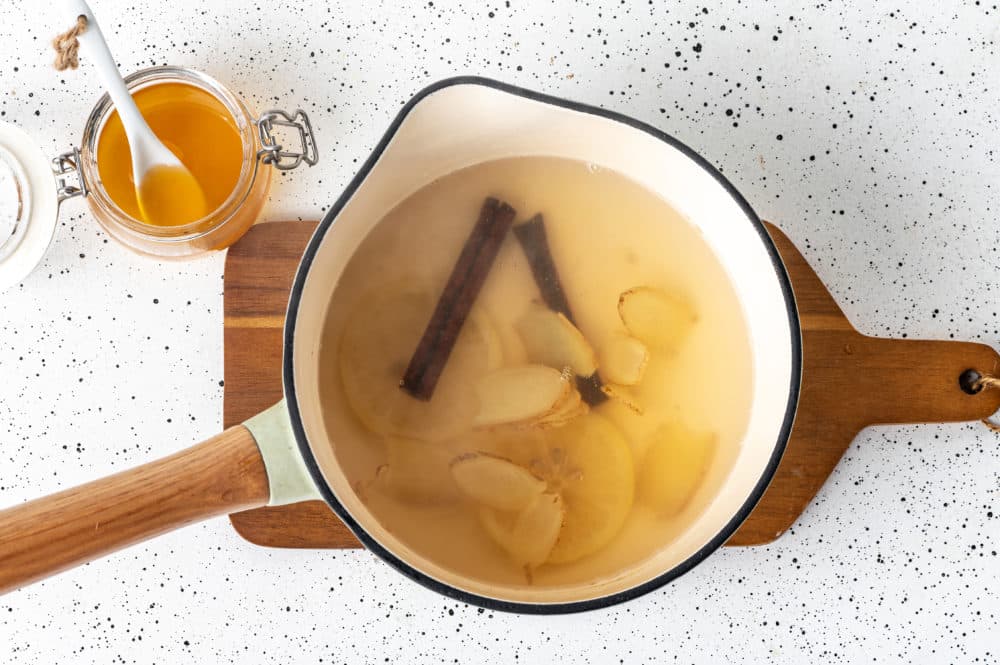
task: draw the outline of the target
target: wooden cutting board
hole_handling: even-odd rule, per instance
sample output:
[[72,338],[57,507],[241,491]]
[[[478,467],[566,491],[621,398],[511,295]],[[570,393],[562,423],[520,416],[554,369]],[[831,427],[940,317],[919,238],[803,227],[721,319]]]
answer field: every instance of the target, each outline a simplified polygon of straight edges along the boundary
[[[790,441],[773,481],[752,514],[726,544],[753,545],[771,542],[789,528],[810,503],[860,429],[873,424],[967,421],[988,417],[1000,408],[1000,391],[984,391],[972,396],[960,389],[958,378],[967,368],[995,375],[1000,371],[1000,356],[988,345],[961,342],[904,340],[867,337],[857,332],[791,241],[773,225],[767,225],[793,282],[803,335],[803,375],[799,405]],[[289,289],[302,252],[316,225],[310,222],[277,222],[257,225],[228,252],[224,278],[225,427],[237,424],[282,399],[281,371],[282,328]],[[256,544],[275,547],[326,548],[361,547],[359,542],[322,501],[313,501],[281,507],[265,508],[230,515],[231,523],[244,538]]]

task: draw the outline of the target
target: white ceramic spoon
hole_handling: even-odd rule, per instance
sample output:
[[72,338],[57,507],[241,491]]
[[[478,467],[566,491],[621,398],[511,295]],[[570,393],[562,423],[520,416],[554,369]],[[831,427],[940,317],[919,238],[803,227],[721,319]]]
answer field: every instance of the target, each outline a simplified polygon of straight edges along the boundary
[[133,174],[139,207],[147,223],[165,226],[174,226],[189,223],[206,215],[208,211],[203,192],[194,177],[171,150],[166,147],[152,131],[136,105],[119,71],[92,11],[84,0],[63,0],[74,21],[81,15],[87,19],[87,28],[78,37],[85,54],[90,58],[122,121],[130,148]]

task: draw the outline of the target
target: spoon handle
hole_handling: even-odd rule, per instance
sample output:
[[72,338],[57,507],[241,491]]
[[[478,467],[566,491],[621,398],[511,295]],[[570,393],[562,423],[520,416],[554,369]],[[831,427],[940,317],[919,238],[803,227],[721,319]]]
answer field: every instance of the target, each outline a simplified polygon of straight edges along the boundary
[[64,7],[74,20],[79,16],[84,16],[87,21],[87,28],[77,37],[85,49],[122,120],[126,126],[144,127],[151,133],[145,120],[134,101],[118,70],[117,66],[91,9],[84,0],[63,0]]

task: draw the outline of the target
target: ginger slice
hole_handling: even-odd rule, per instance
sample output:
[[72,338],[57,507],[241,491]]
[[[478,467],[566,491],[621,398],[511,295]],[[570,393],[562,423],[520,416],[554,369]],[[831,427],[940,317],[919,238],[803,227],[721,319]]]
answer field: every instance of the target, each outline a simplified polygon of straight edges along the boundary
[[535,428],[544,429],[551,427],[558,427],[564,425],[574,418],[587,414],[590,410],[590,406],[583,400],[579,391],[573,390],[570,394],[557,408],[554,412],[531,425]]
[[683,510],[704,478],[715,452],[717,440],[713,433],[693,430],[679,423],[672,423],[660,427],[652,434],[637,475],[637,493],[640,500],[664,517],[672,516]]
[[645,344],[634,336],[618,333],[610,338],[600,349],[600,365],[603,377],[610,383],[626,386],[637,385],[641,380],[649,359],[649,352]]
[[533,303],[515,325],[527,351],[529,361],[560,369],[570,367],[575,375],[586,377],[591,375],[597,370],[597,357],[592,347],[580,331],[563,313],[554,311],[539,303]]
[[542,565],[549,557],[559,537],[565,518],[565,506],[559,494],[545,493],[539,495],[527,506],[515,515],[505,514],[486,508],[480,510],[480,521],[488,534],[511,558],[517,564],[531,569]]
[[481,452],[474,452],[462,455],[454,459],[450,466],[452,478],[461,491],[472,499],[491,508],[504,511],[517,511],[525,508],[546,490],[546,483],[521,466],[501,457]]
[[526,365],[496,370],[485,375],[475,384],[475,392],[479,402],[479,410],[472,424],[478,428],[488,428],[506,425],[525,425],[550,415],[568,395],[572,387],[569,376],[558,370],[542,365]]
[[624,292],[619,296],[618,309],[619,315],[625,326],[632,335],[653,349],[676,350],[696,322],[696,315],[687,303],[659,289],[646,286],[638,286]]

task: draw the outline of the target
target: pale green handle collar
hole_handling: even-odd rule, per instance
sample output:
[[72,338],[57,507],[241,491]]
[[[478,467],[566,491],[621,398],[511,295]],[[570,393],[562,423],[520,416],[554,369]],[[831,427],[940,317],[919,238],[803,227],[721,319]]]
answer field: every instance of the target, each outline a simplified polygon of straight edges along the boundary
[[292,429],[285,399],[243,423],[255,439],[263,459],[268,478],[270,490],[269,506],[275,506],[322,498],[304,462]]

